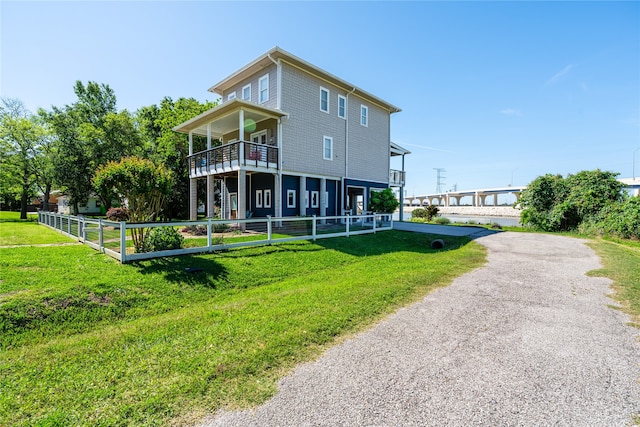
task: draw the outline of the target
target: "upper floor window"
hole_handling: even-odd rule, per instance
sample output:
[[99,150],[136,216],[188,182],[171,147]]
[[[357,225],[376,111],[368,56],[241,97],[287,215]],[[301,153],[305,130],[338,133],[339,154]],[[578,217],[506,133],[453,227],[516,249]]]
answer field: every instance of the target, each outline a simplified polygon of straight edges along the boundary
[[229,94],[228,95],[227,100],[231,100],[236,98],[236,93],[235,91]]
[[320,87],[320,110],[324,112],[329,113],[329,94],[330,94],[329,90],[322,87]]
[[269,74],[265,75],[259,79],[259,103],[263,103],[269,100]]
[[323,140],[323,159],[328,160],[332,160],[333,158],[333,138],[324,135]]
[[242,99],[248,101],[252,100],[251,99],[251,84],[248,84],[242,88]]
[[342,96],[343,95],[338,95],[338,116],[341,118],[346,119],[346,114],[347,102],[346,97]]
[[360,121],[361,125],[367,127],[368,125],[368,107],[361,105],[361,114]]

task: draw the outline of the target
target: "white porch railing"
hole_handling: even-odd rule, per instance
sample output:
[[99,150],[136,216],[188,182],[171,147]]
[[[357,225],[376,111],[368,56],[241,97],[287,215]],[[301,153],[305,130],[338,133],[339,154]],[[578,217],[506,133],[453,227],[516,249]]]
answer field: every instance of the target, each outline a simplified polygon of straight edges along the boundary
[[[38,216],[39,223],[58,230],[64,234],[76,238],[81,242],[118,260],[123,263],[141,260],[171,256],[219,251],[232,248],[263,245],[301,240],[312,240],[372,233],[393,230],[392,214],[349,215],[321,217],[302,217],[262,218],[238,220],[212,220],[159,223],[136,223],[118,222],[39,211]],[[174,227],[180,230],[190,226],[203,232],[201,237],[184,233],[183,248],[163,251],[135,253],[130,230],[140,228]]]

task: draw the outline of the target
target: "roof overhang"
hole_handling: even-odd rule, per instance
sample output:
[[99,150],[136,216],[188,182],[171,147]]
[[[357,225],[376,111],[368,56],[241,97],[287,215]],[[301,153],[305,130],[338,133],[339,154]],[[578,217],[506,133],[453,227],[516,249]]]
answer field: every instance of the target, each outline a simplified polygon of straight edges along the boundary
[[174,131],[182,133],[191,133],[206,136],[208,126],[211,125],[211,134],[217,136],[239,129],[239,113],[243,110],[245,123],[248,119],[256,123],[268,119],[277,119],[288,115],[281,111],[238,99],[234,99],[223,103],[173,128]]
[[208,91],[216,93],[222,96],[224,92],[244,80],[279,61],[281,61],[326,81],[340,88],[346,92],[357,96],[381,107],[392,113],[400,112],[401,109],[343,80],[332,74],[327,72],[316,66],[276,46],[250,63],[223,80],[211,87]]
[[397,156],[410,154],[412,153],[408,150],[402,147],[396,143],[392,141],[390,142],[391,152],[390,150],[391,156]]

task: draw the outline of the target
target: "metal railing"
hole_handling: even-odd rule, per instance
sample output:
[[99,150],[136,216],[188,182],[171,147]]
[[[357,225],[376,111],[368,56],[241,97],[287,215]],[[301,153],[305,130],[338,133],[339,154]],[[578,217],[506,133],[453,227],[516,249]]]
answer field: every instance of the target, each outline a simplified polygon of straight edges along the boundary
[[[119,222],[39,211],[38,216],[39,223],[58,230],[64,234],[76,238],[81,242],[118,260],[123,263],[153,258],[219,251],[234,248],[289,242],[299,240],[313,240],[336,237],[344,237],[393,230],[392,214],[374,214],[315,217],[290,217],[223,220],[212,220],[159,223],[135,223]],[[182,247],[177,249],[149,252],[135,252],[131,235],[131,230],[143,228],[151,229],[160,227],[175,227],[184,237]]]
[[196,153],[192,155],[188,156],[189,174],[191,177],[223,172],[235,169],[241,167],[252,166],[257,168],[278,169],[278,147],[244,141],[236,141]]
[[389,185],[392,186],[403,186],[405,185],[406,173],[405,171],[390,169],[389,172]]

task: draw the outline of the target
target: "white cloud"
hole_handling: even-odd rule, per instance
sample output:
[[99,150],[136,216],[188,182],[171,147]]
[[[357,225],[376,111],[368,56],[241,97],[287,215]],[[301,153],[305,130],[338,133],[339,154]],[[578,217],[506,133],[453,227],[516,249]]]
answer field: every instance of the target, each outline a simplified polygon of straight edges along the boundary
[[568,74],[576,65],[577,64],[571,64],[566,66],[560,71],[547,80],[546,84],[549,85],[556,83],[558,81]]
[[513,116],[522,117],[523,115],[524,114],[520,111],[515,109],[509,108],[501,110],[500,109],[500,114],[508,115]]

